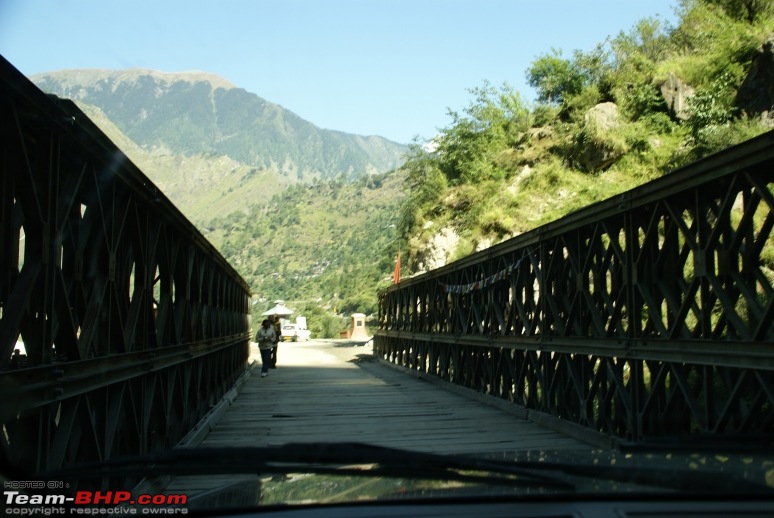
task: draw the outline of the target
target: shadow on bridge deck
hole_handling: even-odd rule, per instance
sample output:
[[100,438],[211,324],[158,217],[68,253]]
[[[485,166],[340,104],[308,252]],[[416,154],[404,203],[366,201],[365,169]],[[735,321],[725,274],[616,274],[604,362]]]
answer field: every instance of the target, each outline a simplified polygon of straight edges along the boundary
[[[370,343],[341,340],[319,340],[301,343],[281,343],[278,353],[278,368],[270,371],[268,377],[260,377],[260,356],[254,343],[251,359],[255,360],[249,376],[242,384],[238,394],[217,417],[198,438],[190,438],[189,446],[214,447],[268,446],[306,442],[357,442],[407,450],[445,454],[494,454],[519,450],[592,450],[592,446],[543,427],[536,423],[482,403],[475,399],[406,374],[373,358]],[[165,489],[192,495],[207,489],[200,480],[179,476]],[[224,477],[209,479],[213,486],[246,477]]]
[[484,405],[473,399],[404,374],[372,357],[370,344],[343,339],[280,344],[277,369],[272,370],[266,379],[258,375],[260,361],[256,345],[253,357],[258,363],[230,409],[202,442],[201,446],[268,446],[290,442],[327,442],[356,441],[391,447],[437,453],[486,453],[527,448],[555,449],[589,447],[581,442],[544,428],[532,422]]

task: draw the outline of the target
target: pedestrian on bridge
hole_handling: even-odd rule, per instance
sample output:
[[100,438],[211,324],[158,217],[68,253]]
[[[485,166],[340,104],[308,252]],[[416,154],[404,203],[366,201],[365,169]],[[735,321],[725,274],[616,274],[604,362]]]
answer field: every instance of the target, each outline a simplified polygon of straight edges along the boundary
[[256,334],[255,340],[258,344],[262,360],[261,377],[265,377],[268,376],[268,370],[270,366],[272,349],[276,342],[276,334],[272,325],[268,319],[264,319],[260,328]]
[[281,321],[279,315],[274,315],[273,320],[273,327],[275,334],[275,340],[271,351],[270,361],[269,368],[276,368],[277,360],[278,343],[281,337]]

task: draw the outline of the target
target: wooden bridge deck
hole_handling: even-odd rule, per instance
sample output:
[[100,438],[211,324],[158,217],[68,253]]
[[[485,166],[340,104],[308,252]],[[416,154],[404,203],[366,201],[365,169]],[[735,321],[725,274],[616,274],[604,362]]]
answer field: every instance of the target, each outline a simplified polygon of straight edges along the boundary
[[292,442],[330,442],[353,441],[435,453],[485,453],[526,448],[558,449],[583,447],[582,443],[528,421],[406,374],[370,359],[370,346],[360,347],[330,341],[280,344],[278,368],[271,370],[268,377],[262,379],[257,368],[246,383],[229,411],[203,441],[202,446],[269,446]]
[[[330,340],[280,344],[277,369],[272,369],[266,378],[260,377],[260,357],[256,348],[253,355],[256,365],[228,410],[200,443],[201,447],[268,446],[299,442],[359,442],[404,449],[445,454],[478,454],[504,452],[525,449],[592,449],[590,445],[548,429],[521,417],[484,404],[475,399],[407,374],[373,359],[370,346],[354,346],[347,342]],[[209,488],[192,478],[180,476],[165,488],[169,492],[185,492],[190,495]],[[211,477],[205,482],[209,486],[241,479],[245,477]]]

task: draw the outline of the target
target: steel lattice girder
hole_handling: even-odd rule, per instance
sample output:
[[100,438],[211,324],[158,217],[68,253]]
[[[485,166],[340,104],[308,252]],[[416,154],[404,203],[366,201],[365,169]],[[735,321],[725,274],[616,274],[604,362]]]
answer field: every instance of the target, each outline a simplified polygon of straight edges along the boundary
[[[0,196],[0,393],[3,429],[2,447],[12,458],[23,459],[30,469],[50,467],[93,454],[101,457],[145,451],[178,441],[228,389],[245,368],[249,350],[250,287],[201,234],[72,102],[45,95],[0,57],[0,165],[3,169]],[[27,353],[26,363],[11,354],[21,338]]]
[[[486,392],[495,386],[500,396],[620,438],[637,438],[662,433],[772,432],[774,424],[774,295],[772,266],[761,256],[765,246],[771,247],[774,224],[774,131],[620,195],[431,272],[405,280],[380,293],[379,328],[374,340],[375,353],[387,360]],[[513,386],[509,392],[478,365],[504,353],[533,359],[511,375]],[[406,351],[419,348],[432,358],[446,358],[444,350],[468,349],[453,366],[456,376],[406,360]],[[485,380],[459,379],[460,372],[474,373]]]

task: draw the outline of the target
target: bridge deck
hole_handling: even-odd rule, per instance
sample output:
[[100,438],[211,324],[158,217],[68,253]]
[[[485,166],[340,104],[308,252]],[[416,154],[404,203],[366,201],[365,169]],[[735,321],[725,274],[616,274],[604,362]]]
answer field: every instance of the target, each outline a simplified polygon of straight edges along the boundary
[[[265,378],[260,377],[260,367],[254,369],[230,408],[201,443],[201,447],[244,446],[268,446],[294,442],[361,442],[403,449],[448,454],[505,452],[522,449],[592,449],[589,445],[529,421],[397,370],[372,358],[370,346],[353,347],[351,343],[335,341],[313,341],[306,343],[280,343],[278,367]],[[194,495],[201,491],[247,478],[218,476],[204,480],[180,476],[167,486],[166,491]],[[258,366],[260,362],[257,348],[254,357]]]

